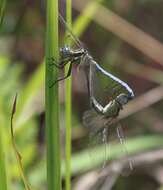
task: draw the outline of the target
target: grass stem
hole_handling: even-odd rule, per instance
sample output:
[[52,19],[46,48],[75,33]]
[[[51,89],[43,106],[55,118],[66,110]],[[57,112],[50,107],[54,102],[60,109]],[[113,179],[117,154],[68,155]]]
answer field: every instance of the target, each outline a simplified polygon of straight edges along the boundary
[[47,0],[47,10],[46,43],[46,59],[45,90],[45,99],[46,121],[46,130],[47,152],[47,176],[48,190],[60,190],[61,188],[61,171],[60,144],[59,123],[59,110],[58,89],[58,83],[57,83],[50,88],[51,84],[58,79],[58,69],[55,67],[49,66],[50,59],[48,58],[54,58],[57,63],[58,59],[58,6],[58,0]]
[[2,136],[3,134],[1,128],[0,130],[0,182],[1,180],[0,185],[0,189],[7,190],[7,181],[6,172],[5,161],[5,157],[3,143],[1,142],[3,142],[2,138],[3,140]]
[[[66,174],[66,190],[71,190],[71,134],[72,120],[71,113],[72,115],[71,106],[72,102],[71,101],[71,75],[65,82],[65,108],[66,126],[66,146],[65,150],[66,150],[65,154],[66,156],[65,160]],[[71,16],[72,18],[71,5],[71,0],[67,0],[66,3],[66,20],[68,25],[71,30],[72,27],[72,23]],[[65,75],[68,71],[69,65],[67,65],[65,69]],[[70,45],[71,41],[69,41],[67,40],[66,44]]]

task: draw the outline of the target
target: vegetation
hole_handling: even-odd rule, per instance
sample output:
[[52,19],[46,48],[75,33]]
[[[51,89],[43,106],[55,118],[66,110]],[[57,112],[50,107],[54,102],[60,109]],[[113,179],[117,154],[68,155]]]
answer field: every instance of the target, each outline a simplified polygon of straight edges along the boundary
[[[72,2],[67,0],[67,4],[53,0],[48,0],[46,5],[42,2],[37,2],[28,0],[20,1],[2,0],[0,6],[0,122],[0,189],[7,190],[23,190],[24,186],[21,176],[20,166],[17,161],[12,145],[13,141],[10,130],[10,121],[15,94],[18,93],[16,110],[13,121],[14,140],[22,157],[23,172],[32,190],[59,189],[73,190],[80,189],[107,189],[120,190],[137,189],[162,190],[161,177],[163,153],[161,149],[163,145],[163,124],[162,115],[163,107],[162,102],[163,94],[162,81],[163,71],[162,18],[162,0],[116,1],[97,0],[93,2],[76,0]],[[133,88],[136,96],[134,100],[122,110],[119,121],[124,130],[126,147],[134,168],[127,177],[123,177],[128,166],[128,160],[123,158],[125,152],[116,135],[116,125],[110,126],[109,143],[107,149],[100,138],[94,144],[94,139],[90,139],[90,131],[83,126],[82,117],[83,113],[90,108],[86,84],[82,70],[74,66],[71,79],[61,82],[49,89],[49,85],[65,72],[49,65],[49,58],[54,57],[57,61],[59,57],[59,47],[66,43],[73,44],[73,38],[65,38],[66,28],[60,24],[58,29],[58,6],[61,14],[67,17],[67,23],[75,35],[79,37],[94,58],[102,67],[123,79]],[[106,166],[102,170],[103,160],[107,160]],[[91,140],[94,147],[89,146]]]

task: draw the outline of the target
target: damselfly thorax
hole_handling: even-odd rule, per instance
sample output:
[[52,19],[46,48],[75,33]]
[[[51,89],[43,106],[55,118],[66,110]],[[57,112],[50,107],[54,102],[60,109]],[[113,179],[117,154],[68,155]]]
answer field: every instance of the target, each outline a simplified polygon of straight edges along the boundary
[[93,58],[88,54],[87,50],[83,48],[79,48],[75,49],[70,47],[70,46],[65,45],[64,47],[60,48],[59,61],[57,62],[53,57],[49,58],[49,66],[54,66],[58,68],[59,69],[63,69],[68,63],[69,65],[69,66],[67,74],[65,76],[58,79],[51,84],[50,83],[50,88],[54,86],[57,82],[64,80],[70,76],[72,72],[72,66],[75,65],[79,66],[79,68],[83,67],[84,73],[89,68],[89,64],[92,59],[93,61]]
[[80,60],[87,54],[87,51],[86,50],[82,48],[74,49],[70,48],[70,46],[65,45],[64,47],[60,48],[60,58],[63,62],[67,61],[71,61]]

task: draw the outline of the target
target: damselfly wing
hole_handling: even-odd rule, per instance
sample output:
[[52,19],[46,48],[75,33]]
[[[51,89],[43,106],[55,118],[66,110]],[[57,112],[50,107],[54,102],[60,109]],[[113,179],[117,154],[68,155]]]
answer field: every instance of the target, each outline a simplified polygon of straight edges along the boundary
[[120,155],[122,155],[121,158],[121,162],[123,167],[120,169],[122,169],[121,173],[126,176],[128,176],[131,172],[133,169],[133,163],[128,154],[128,152],[126,144],[124,135],[122,127],[120,123],[118,123],[116,127],[116,132],[120,143],[122,148],[121,149],[122,154]]
[[98,150],[98,147],[103,146],[102,151],[100,151],[100,160],[102,161],[100,165],[98,165],[102,167],[100,168],[104,168],[108,159],[108,157],[107,155],[109,151],[109,142],[110,142],[108,126],[107,126],[106,122],[109,122],[103,116],[98,113],[93,109],[86,111],[83,116],[83,124],[88,128],[89,132],[89,139],[88,148],[91,150],[89,151],[90,157],[90,161],[92,162],[96,162],[97,156],[99,156]]
[[120,145],[118,150],[121,160],[121,165],[123,165],[125,169],[122,172],[123,167],[119,168],[118,172],[122,174],[123,175],[129,175],[133,168],[133,164],[131,159],[129,158],[122,127],[117,118],[108,118],[103,115],[98,113],[93,109],[86,111],[83,116],[83,124],[89,128],[89,138],[90,138],[89,142],[90,154],[90,159],[92,160],[97,158],[93,157],[94,153],[95,151],[96,153],[96,148],[101,145],[104,147],[102,153],[101,151],[102,161],[102,167],[103,169],[106,165],[109,159],[111,159],[110,154],[112,150],[112,146],[110,145],[113,141],[112,135],[115,134],[115,131],[118,138],[116,139],[120,142],[118,144]]

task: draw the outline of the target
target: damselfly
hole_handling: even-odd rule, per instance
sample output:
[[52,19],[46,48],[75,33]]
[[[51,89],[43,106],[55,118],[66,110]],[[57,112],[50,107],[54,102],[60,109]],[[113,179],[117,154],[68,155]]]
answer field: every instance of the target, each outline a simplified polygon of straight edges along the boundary
[[[118,78],[102,69],[94,60],[91,60],[91,63],[89,63],[89,72],[86,73],[88,80],[89,87],[90,101],[92,109],[84,113],[83,120],[84,125],[88,127],[90,130],[90,138],[101,138],[102,142],[106,145],[108,140],[109,129],[112,124],[117,123],[117,118],[119,114],[120,110],[122,110],[124,105],[128,103],[134,96],[134,94],[132,90],[127,84]],[[120,124],[118,124],[116,128],[118,138],[119,138],[120,142],[123,146],[123,150],[125,151],[126,156],[128,155],[127,150],[125,144],[123,133]],[[132,168],[132,164],[128,157],[127,158],[129,165],[130,171]],[[105,164],[106,160],[104,157],[104,162],[103,167]]]
[[[60,61],[58,62],[57,63],[53,57],[49,58],[50,62],[49,66],[54,66],[60,69],[64,68],[66,64],[70,63],[67,75],[59,79],[50,85],[50,87],[53,87],[57,81],[58,82],[67,78],[71,75],[73,63],[77,65],[84,70],[85,74],[86,74],[87,84],[90,96],[93,96],[94,91],[93,82],[94,81],[96,80],[94,76],[98,74],[96,73],[101,73],[102,75],[107,77],[107,83],[108,87],[106,93],[110,93],[112,90],[112,95],[114,96],[113,100],[117,95],[121,94],[119,92],[126,94],[126,95],[128,99],[132,99],[134,96],[132,89],[124,82],[110,73],[105,70],[97,64],[97,63],[89,53],[83,46],[79,39],[75,36],[66,23],[63,17],[59,14],[59,18],[61,22],[66,28],[70,35],[73,39],[75,43],[78,47],[77,49],[74,49],[69,46],[65,45],[64,47],[60,48]],[[90,90],[90,85],[91,87],[92,90]],[[116,93],[117,89],[119,91]]]
[[[77,49],[70,48],[69,46],[65,46],[60,49],[60,61],[57,63],[54,58],[50,58],[51,62],[50,65],[53,65],[60,69],[64,68],[66,64],[70,63],[67,75],[59,79],[50,85],[51,88],[57,82],[65,79],[71,75],[72,67],[73,64],[77,64],[81,68],[82,68],[85,74],[87,83],[88,93],[89,91],[90,103],[92,109],[86,112],[85,113],[83,118],[84,124],[93,130],[95,135],[100,132],[105,132],[109,125],[112,124],[119,114],[120,111],[123,107],[126,104],[134,97],[134,93],[127,83],[118,78],[105,70],[100,66],[97,63],[89,53],[83,46],[79,39],[75,36],[69,28],[61,15],[59,17],[62,23],[63,23],[75,42],[78,47]],[[121,143],[123,143],[123,139],[121,134],[120,129],[117,128],[117,133]],[[106,138],[102,139],[105,143]]]

